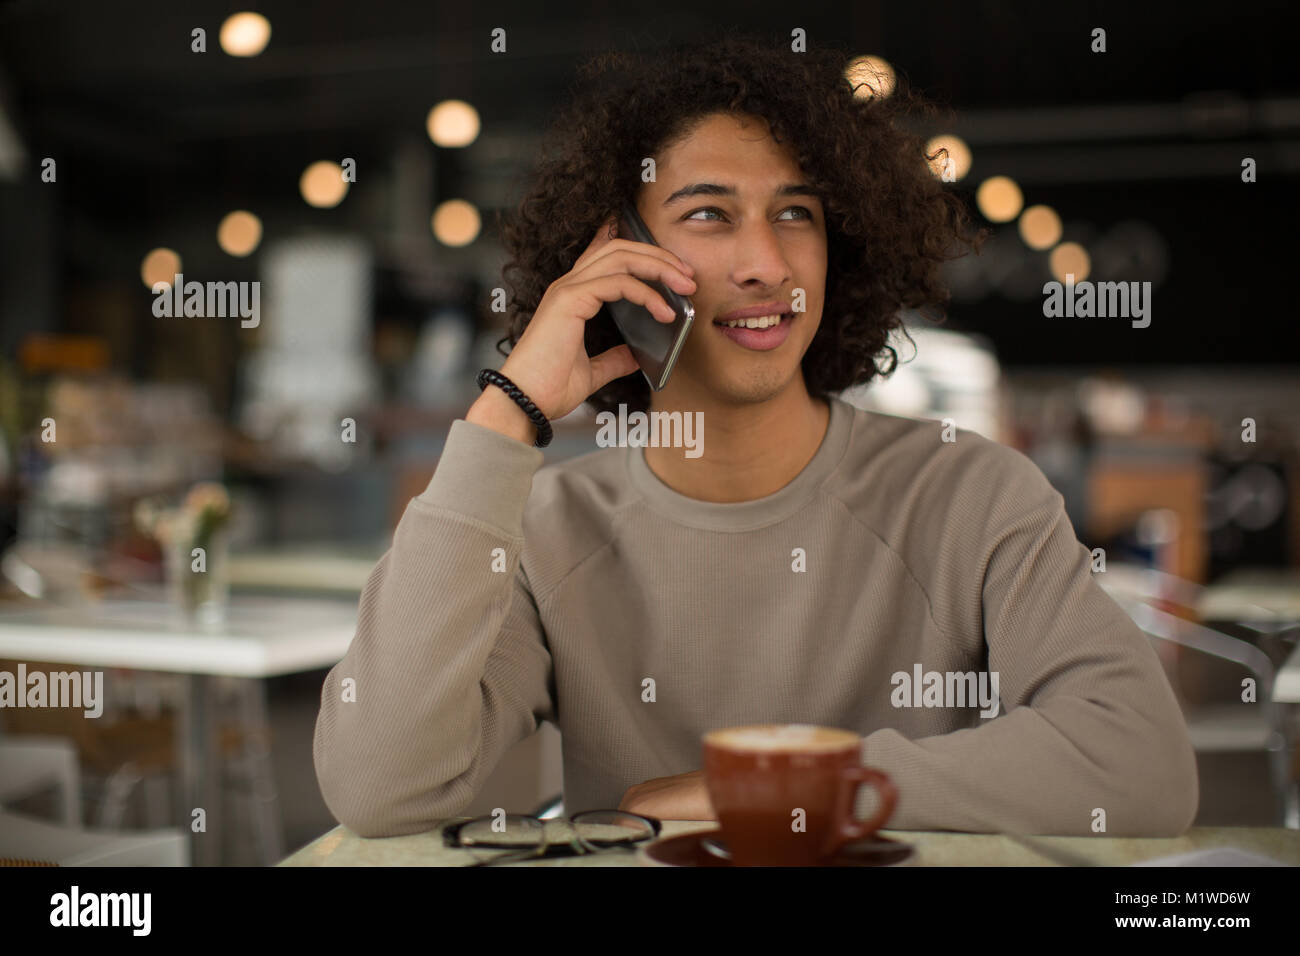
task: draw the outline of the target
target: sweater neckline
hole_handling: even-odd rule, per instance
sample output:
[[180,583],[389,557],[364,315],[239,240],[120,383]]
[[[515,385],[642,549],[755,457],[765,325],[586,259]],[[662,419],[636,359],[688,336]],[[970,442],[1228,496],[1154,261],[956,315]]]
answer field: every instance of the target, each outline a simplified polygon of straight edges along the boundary
[[625,458],[629,481],[652,509],[679,524],[713,531],[743,531],[756,529],[781,521],[800,510],[814,495],[839,464],[847,448],[855,409],[837,396],[828,396],[830,414],[826,432],[815,454],[796,477],[779,490],[767,496],[742,502],[708,502],[683,495],[665,484],[649,467],[642,446],[629,447]]

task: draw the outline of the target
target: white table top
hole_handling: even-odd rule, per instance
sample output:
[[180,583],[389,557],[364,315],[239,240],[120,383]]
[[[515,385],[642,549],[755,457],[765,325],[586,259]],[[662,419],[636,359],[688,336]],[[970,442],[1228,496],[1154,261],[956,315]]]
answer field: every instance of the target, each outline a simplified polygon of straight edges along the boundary
[[356,600],[235,597],[230,604],[225,625],[213,631],[186,624],[168,604],[149,601],[106,601],[74,608],[37,605],[0,611],[0,658],[238,677],[266,677],[332,666],[343,657],[355,633],[357,606]]
[[1221,580],[1206,587],[1197,609],[1202,619],[1241,622],[1278,624],[1300,621],[1300,569],[1246,569],[1228,574]]
[[227,570],[231,588],[241,590],[287,590],[349,596],[356,602],[383,552],[368,551],[362,554],[332,552],[319,549],[301,549],[234,553],[229,556]]

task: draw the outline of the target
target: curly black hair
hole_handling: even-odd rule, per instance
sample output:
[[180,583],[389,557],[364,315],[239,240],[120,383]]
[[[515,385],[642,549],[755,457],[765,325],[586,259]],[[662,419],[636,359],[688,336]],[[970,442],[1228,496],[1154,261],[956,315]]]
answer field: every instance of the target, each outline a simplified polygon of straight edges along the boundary
[[[688,135],[697,123],[713,113],[762,117],[778,143],[789,143],[803,173],[824,198],[827,236],[827,276],[822,321],[801,363],[807,392],[819,398],[891,373],[898,365],[898,353],[888,342],[891,331],[902,326],[901,309],[942,310],[949,300],[938,273],[943,262],[978,248],[986,233],[972,229],[965,204],[933,174],[940,154],[925,154],[925,138],[905,121],[913,111],[932,115],[936,108],[901,84],[890,96],[861,96],[845,73],[852,56],[831,46],[792,53],[787,42],[768,44],[750,35],[734,34],[712,42],[648,54],[614,52],[597,55],[581,66],[570,102],[556,113],[539,163],[516,209],[498,220],[508,259],[502,270],[508,284],[507,333],[496,345],[516,344],[550,284],[569,271],[601,223],[638,193],[643,157],[653,156]],[[643,376],[634,373],[611,381],[586,401],[597,410],[649,410],[651,391]],[[585,349],[592,357],[624,341],[604,308],[585,325]],[[875,360],[887,352],[892,358],[884,369]]]

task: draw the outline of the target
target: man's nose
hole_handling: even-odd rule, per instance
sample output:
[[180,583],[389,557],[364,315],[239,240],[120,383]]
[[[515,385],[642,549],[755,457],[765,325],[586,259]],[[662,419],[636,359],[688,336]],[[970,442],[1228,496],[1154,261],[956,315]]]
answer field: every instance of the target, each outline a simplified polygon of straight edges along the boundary
[[791,278],[791,270],[782,241],[775,227],[764,220],[744,225],[740,228],[733,251],[734,260],[733,279],[740,286],[755,280],[768,287],[779,287]]

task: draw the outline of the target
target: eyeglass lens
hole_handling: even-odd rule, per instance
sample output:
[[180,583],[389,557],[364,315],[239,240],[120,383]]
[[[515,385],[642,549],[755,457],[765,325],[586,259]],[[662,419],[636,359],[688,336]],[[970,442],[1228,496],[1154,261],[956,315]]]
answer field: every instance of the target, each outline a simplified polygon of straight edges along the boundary
[[653,837],[653,828],[644,820],[632,815],[615,811],[590,811],[574,815],[570,821],[558,820],[543,821],[522,815],[506,815],[502,817],[482,817],[469,822],[459,832],[461,846],[492,847],[531,847],[546,843],[566,843],[575,838],[601,846],[631,843]]

